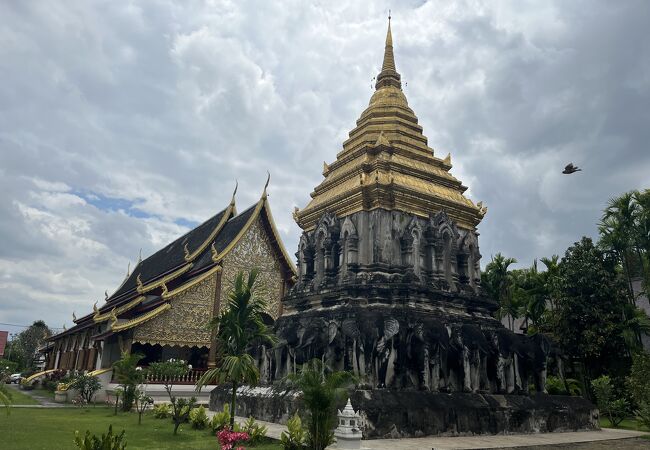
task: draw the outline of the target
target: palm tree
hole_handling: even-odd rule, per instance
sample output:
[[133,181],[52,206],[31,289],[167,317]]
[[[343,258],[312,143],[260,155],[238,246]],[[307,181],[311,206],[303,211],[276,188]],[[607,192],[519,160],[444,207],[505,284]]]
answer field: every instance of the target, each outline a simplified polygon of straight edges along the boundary
[[650,317],[641,309],[629,304],[625,304],[623,314],[624,318],[622,326],[622,336],[626,343],[627,347],[631,351],[642,349],[642,342],[639,337],[643,335],[650,335]]
[[145,373],[138,366],[139,361],[145,356],[138,353],[129,353],[125,351],[121,354],[121,359],[113,363],[113,369],[115,374],[115,378],[122,387],[123,391],[122,398],[122,410],[126,412],[131,410],[136,399],[136,393],[137,387],[144,379]]
[[557,299],[559,295],[559,259],[559,255],[553,255],[551,258],[543,257],[539,260],[545,265],[546,269],[542,274],[542,279],[545,289],[547,298],[551,306],[551,309],[555,309]]
[[513,284],[512,275],[508,269],[510,265],[516,263],[516,259],[504,257],[501,253],[497,253],[486,267],[481,285],[485,286],[489,296],[500,306],[497,315],[500,320],[507,316],[510,330],[514,329],[514,320],[519,317],[520,307],[513,298],[512,286]]
[[635,198],[638,206],[637,227],[636,232],[638,243],[644,254],[641,256],[644,279],[644,289],[647,296],[650,291],[650,189],[646,189],[646,190],[635,193]]
[[333,442],[333,431],[335,420],[336,405],[347,394],[347,390],[356,382],[354,375],[346,371],[330,371],[320,359],[314,359],[303,365],[299,373],[288,375],[284,382],[290,387],[295,388],[302,392],[302,399],[308,412],[308,448],[315,450],[323,450]]
[[236,408],[236,392],[238,387],[245,384],[254,385],[259,382],[259,372],[253,357],[248,353],[253,344],[269,343],[273,344],[276,340],[275,336],[263,321],[263,314],[266,308],[266,302],[255,294],[254,286],[259,271],[253,268],[246,279],[243,272],[239,272],[235,279],[233,288],[229,294],[229,301],[226,309],[210,322],[211,327],[217,330],[217,344],[220,354],[220,364],[216,367],[206,371],[197,382],[196,387],[200,391],[202,387],[215,381],[219,383],[227,382],[232,384],[232,390],[230,410],[230,425],[233,430]]
[[637,191],[631,191],[621,195],[621,196],[610,199],[606,208],[603,213],[599,228],[602,237],[600,244],[614,253],[621,263],[627,279],[629,292],[633,299],[632,278],[633,270],[630,258],[634,251],[638,248],[637,243],[637,218],[639,214],[639,206],[636,200]]

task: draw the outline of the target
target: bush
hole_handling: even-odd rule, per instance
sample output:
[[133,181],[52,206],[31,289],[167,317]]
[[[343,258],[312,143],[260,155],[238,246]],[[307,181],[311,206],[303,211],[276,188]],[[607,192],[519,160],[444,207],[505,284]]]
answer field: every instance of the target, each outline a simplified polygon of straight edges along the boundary
[[292,418],[287,421],[287,432],[282,432],[280,438],[280,442],[284,450],[302,450],[306,439],[306,434],[304,429],[303,429],[301,420],[297,413]]
[[189,414],[189,420],[191,424],[193,429],[202,429],[206,428],[209,424],[209,419],[206,413],[205,407],[201,405],[198,407],[191,410]]
[[222,450],[232,450],[234,447],[238,449],[240,444],[249,440],[248,434],[244,432],[231,431],[228,427],[218,432],[217,437]]
[[268,429],[266,426],[260,425],[256,423],[254,418],[251,415],[241,428],[241,430],[249,435],[251,445],[254,445],[262,441],[266,436]]
[[112,425],[109,425],[109,430],[107,434],[102,434],[101,438],[90,434],[90,431],[86,431],[85,436],[82,438],[79,431],[75,431],[75,436],[74,441],[77,447],[82,450],[124,450],[126,447],[125,433],[124,429],[119,435],[114,435],[112,429]]
[[569,378],[563,380],[559,377],[549,376],[546,381],[546,388],[548,393],[552,395],[561,395],[582,396],[582,390],[580,382],[577,380]]
[[213,432],[216,433],[224,429],[229,426],[230,416],[230,409],[228,404],[225,404],[222,412],[215,413],[210,423],[210,426]]
[[153,411],[154,417],[158,419],[166,419],[170,417],[171,417],[171,409],[170,405],[165,403],[161,403],[154,406]]
[[639,353],[634,356],[630,374],[626,381],[627,388],[637,406],[634,412],[640,422],[650,429],[650,382],[647,381],[650,379],[650,354],[644,352]]
[[86,403],[91,403],[93,398],[95,394],[102,386],[100,381],[96,376],[86,375],[80,375],[73,380],[69,387],[78,390],[80,398]]
[[626,399],[617,399],[614,393],[614,389],[611,380],[609,376],[604,375],[591,382],[599,409],[607,416],[612,426],[617,427],[623,420],[629,412],[629,406]]

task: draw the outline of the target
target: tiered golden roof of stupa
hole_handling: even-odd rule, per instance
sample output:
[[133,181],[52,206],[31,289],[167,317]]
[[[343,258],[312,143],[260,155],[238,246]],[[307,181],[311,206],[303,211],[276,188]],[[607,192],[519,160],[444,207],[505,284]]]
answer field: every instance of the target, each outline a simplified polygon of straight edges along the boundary
[[320,217],[326,212],[332,212],[341,217],[360,211],[377,209],[398,210],[424,217],[443,209],[460,227],[472,229],[480,222],[487,209],[480,204],[476,205],[462,194],[468,189],[448,172],[452,168],[450,155],[443,159],[435,157],[433,149],[429,147],[422,129],[401,88],[401,76],[396,70],[393,52],[391,28],[389,22],[382,69],[377,77],[376,88],[368,107],[357,121],[357,126],[350,133],[335,161],[331,165],[324,164],[323,174],[326,179],[311,192],[312,201],[302,210],[295,209],[294,217],[299,226],[306,230],[312,229]]

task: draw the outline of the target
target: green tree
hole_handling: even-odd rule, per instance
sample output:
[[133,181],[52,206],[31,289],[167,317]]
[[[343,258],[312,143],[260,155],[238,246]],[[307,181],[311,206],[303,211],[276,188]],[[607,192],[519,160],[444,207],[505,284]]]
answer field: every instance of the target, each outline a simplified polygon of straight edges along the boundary
[[285,382],[289,387],[296,388],[301,392],[302,400],[307,410],[308,448],[316,450],[323,450],[333,442],[333,433],[336,417],[336,406],[347,394],[349,388],[353,386],[356,381],[355,377],[348,371],[331,371],[317,358],[303,365],[299,373],[288,375]]
[[220,383],[225,382],[231,383],[232,387],[230,414],[231,412],[230,425],[233,430],[236,411],[236,396],[237,388],[243,384],[254,385],[259,382],[259,372],[255,362],[249,353],[254,344],[273,343],[277,340],[271,330],[265,325],[263,318],[266,308],[266,301],[258,296],[255,287],[258,271],[253,268],[246,278],[243,272],[239,272],[235,278],[234,285],[229,294],[229,301],[227,307],[221,312],[219,316],[211,321],[211,326],[217,330],[217,347],[220,351],[218,366],[205,372],[197,383],[198,391],[207,384],[214,382]]
[[606,208],[603,213],[602,219],[599,225],[599,230],[601,234],[601,238],[600,245],[606,249],[611,250],[620,262],[626,277],[631,299],[633,293],[632,284],[632,280],[634,272],[632,261],[632,256],[635,250],[635,244],[637,240],[636,225],[636,221],[639,211],[638,205],[635,200],[635,192],[631,191],[623,194],[621,196],[610,199]]
[[85,403],[89,404],[91,403],[96,392],[102,387],[101,383],[97,377],[90,375],[86,374],[82,374],[77,377],[71,382],[70,387],[79,391],[79,395]]
[[560,345],[573,362],[581,362],[587,379],[592,379],[606,371],[617,371],[621,376],[627,369],[629,358],[620,350],[625,348],[622,332],[622,310],[627,301],[626,290],[624,284],[615,271],[616,261],[606,255],[594,245],[590,238],[583,237],[581,241],[568,248],[559,266],[559,294],[553,314],[549,315],[553,332]]
[[172,421],[174,424],[174,434],[175,436],[180,425],[188,420],[190,414],[196,403],[196,397],[191,397],[190,399],[178,398],[173,395],[173,383],[186,375],[190,368],[184,360],[171,359],[167,361],[151,363],[149,367],[150,373],[164,383],[165,389],[168,395],[172,409]]
[[146,373],[142,368],[138,366],[139,361],[144,357],[142,354],[133,354],[126,352],[122,352],[121,359],[112,364],[116,379],[122,388],[122,410],[127,412],[131,410],[135,401],[137,386],[143,382]]
[[34,364],[34,360],[38,347],[44,343],[45,339],[52,335],[50,328],[41,320],[37,320],[25,330],[20,333],[11,341],[10,346],[7,350],[8,355],[10,355],[10,359],[19,363],[19,368],[28,370],[33,368]]
[[488,264],[485,271],[482,275],[482,285],[485,289],[487,293],[499,306],[497,313],[499,319],[507,318],[509,327],[512,331],[514,328],[514,320],[520,316],[521,306],[513,294],[513,278],[511,272],[509,272],[509,266],[517,262],[515,258],[506,258],[501,253],[497,253]]

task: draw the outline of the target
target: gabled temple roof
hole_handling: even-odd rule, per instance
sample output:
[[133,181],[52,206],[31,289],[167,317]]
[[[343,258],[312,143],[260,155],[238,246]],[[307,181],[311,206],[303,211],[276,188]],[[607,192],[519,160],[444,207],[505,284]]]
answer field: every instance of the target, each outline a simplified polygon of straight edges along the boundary
[[108,303],[112,303],[116,299],[137,288],[137,277],[140,276],[141,283],[146,284],[187,264],[185,249],[185,245],[190,252],[204,244],[222,221],[230,219],[233,211],[229,206],[204,222],[145,259],[138,264],[126,280],[108,299]]
[[[291,282],[296,273],[296,269],[281,240],[272,217],[265,190],[259,201],[239,214],[236,213],[234,201],[225,209],[139,263],[123,283],[94,314],[88,314],[78,319],[75,326],[53,337],[55,339],[115,318],[130,311],[137,311],[136,316],[129,321],[129,326],[135,326],[144,320],[166,310],[163,306],[173,292],[166,292],[167,283],[175,284],[175,291],[183,290],[193,282],[213,272],[222,259],[236,244],[254,222],[261,218],[269,234],[271,243],[281,264],[287,281]],[[101,336],[112,333],[113,325]],[[115,331],[126,329],[121,323]]]

